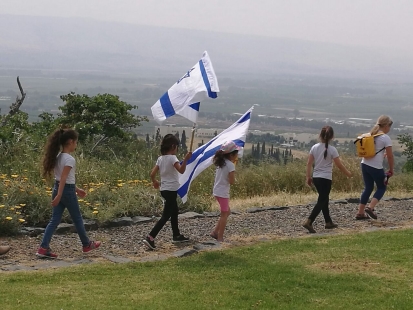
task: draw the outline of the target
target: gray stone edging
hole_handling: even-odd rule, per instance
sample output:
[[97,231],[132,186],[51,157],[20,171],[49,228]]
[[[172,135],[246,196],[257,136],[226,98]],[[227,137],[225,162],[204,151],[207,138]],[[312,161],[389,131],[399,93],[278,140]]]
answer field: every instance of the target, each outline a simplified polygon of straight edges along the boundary
[[[90,220],[84,220],[85,227],[87,231],[93,231],[102,228],[107,228],[129,226],[153,221],[158,218],[152,217],[136,216],[134,217],[123,217],[104,222],[99,225],[98,221]],[[190,211],[178,215],[180,219],[189,219],[209,217],[218,217],[220,213],[218,212],[205,212],[202,214]],[[282,211],[296,206],[272,206],[268,207],[254,207],[246,209],[244,212],[249,213],[272,211]],[[45,228],[39,227],[22,227],[20,231],[21,234],[27,235],[34,237],[44,233]],[[76,233],[75,225],[61,222],[56,230],[56,234]],[[338,204],[359,203],[359,198],[344,198],[346,199],[330,200],[330,204]],[[413,200],[413,197],[407,198],[383,197],[381,201],[396,201]],[[242,212],[235,210],[231,210],[232,215],[240,215]],[[315,202],[313,202],[306,205],[315,205]]]

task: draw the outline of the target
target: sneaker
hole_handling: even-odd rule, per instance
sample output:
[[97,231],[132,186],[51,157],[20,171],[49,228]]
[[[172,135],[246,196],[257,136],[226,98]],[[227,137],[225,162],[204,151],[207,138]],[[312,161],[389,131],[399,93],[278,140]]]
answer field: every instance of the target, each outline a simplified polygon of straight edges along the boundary
[[86,253],[92,250],[96,249],[100,247],[101,243],[100,241],[91,241],[88,246],[84,246],[83,249],[83,253]]
[[366,210],[365,211],[369,217],[373,219],[377,219],[377,216],[373,209],[372,209],[368,207],[364,209]]
[[49,258],[53,259],[57,258],[57,256],[54,252],[53,254],[51,248],[45,249],[41,247],[40,247],[37,252],[36,255],[37,256],[40,258]]
[[155,250],[156,248],[154,240],[152,240],[148,237],[145,237],[147,238],[142,241],[144,245],[145,245],[149,248],[147,249]]
[[173,239],[173,243],[189,242],[187,241],[189,241],[189,238],[188,238],[183,235],[177,235],[179,236],[174,236]]
[[325,229],[334,229],[338,227],[338,225],[332,222],[329,222],[325,224]]

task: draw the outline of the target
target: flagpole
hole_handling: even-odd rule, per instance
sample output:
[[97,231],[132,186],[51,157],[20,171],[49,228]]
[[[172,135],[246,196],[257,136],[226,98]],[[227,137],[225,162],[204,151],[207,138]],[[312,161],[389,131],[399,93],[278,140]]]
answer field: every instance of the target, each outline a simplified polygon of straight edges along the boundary
[[193,144],[194,136],[196,128],[196,123],[194,123],[192,129],[192,133],[191,138],[190,147],[189,151],[192,152]]

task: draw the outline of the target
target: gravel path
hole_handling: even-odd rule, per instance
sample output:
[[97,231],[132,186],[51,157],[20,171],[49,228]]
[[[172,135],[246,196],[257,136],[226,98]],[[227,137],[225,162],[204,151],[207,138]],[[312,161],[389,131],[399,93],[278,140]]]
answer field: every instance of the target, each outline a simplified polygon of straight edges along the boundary
[[[0,244],[8,244],[13,247],[7,255],[0,256],[0,270],[4,271],[29,270],[67,266],[74,264],[110,261],[119,263],[131,261],[143,261],[163,259],[173,256],[180,250],[193,250],[194,246],[201,244],[215,248],[222,248],[249,244],[263,240],[307,236],[307,231],[300,226],[310,213],[312,205],[304,206],[292,206],[282,210],[269,210],[255,213],[243,212],[234,212],[229,219],[225,235],[227,242],[220,244],[211,243],[212,238],[208,237],[218,218],[214,217],[207,217],[187,219],[183,218],[179,220],[180,229],[183,234],[192,238],[189,243],[175,245],[171,243],[171,231],[169,223],[161,231],[156,239],[157,251],[149,251],[142,243],[142,239],[151,229],[155,222],[144,223],[130,226],[90,231],[89,235],[92,240],[102,240],[102,248],[83,255],[77,234],[54,235],[51,246],[59,256],[58,260],[38,259],[35,254],[40,242],[42,235],[35,237],[23,236],[7,238],[1,238]],[[356,221],[354,217],[358,208],[358,204],[343,204],[339,203],[331,204],[330,209],[333,221],[339,225],[339,229],[331,230],[325,230],[322,214],[316,220],[314,227],[319,234],[328,234],[347,233],[393,227],[412,227],[413,221],[413,199],[396,201],[382,201],[377,208],[378,220],[370,220]]]

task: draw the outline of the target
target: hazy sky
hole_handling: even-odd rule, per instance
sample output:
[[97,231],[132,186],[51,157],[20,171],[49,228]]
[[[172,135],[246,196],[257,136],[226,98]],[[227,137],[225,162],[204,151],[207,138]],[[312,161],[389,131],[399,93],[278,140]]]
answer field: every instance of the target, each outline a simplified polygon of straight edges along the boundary
[[350,45],[364,45],[389,47],[413,52],[412,30],[413,26],[413,0],[203,0],[50,0],[0,0],[0,14],[16,14],[50,16],[88,17],[96,19],[150,25],[197,29],[236,33],[255,34],[269,36],[296,38],[314,41],[332,42]]

